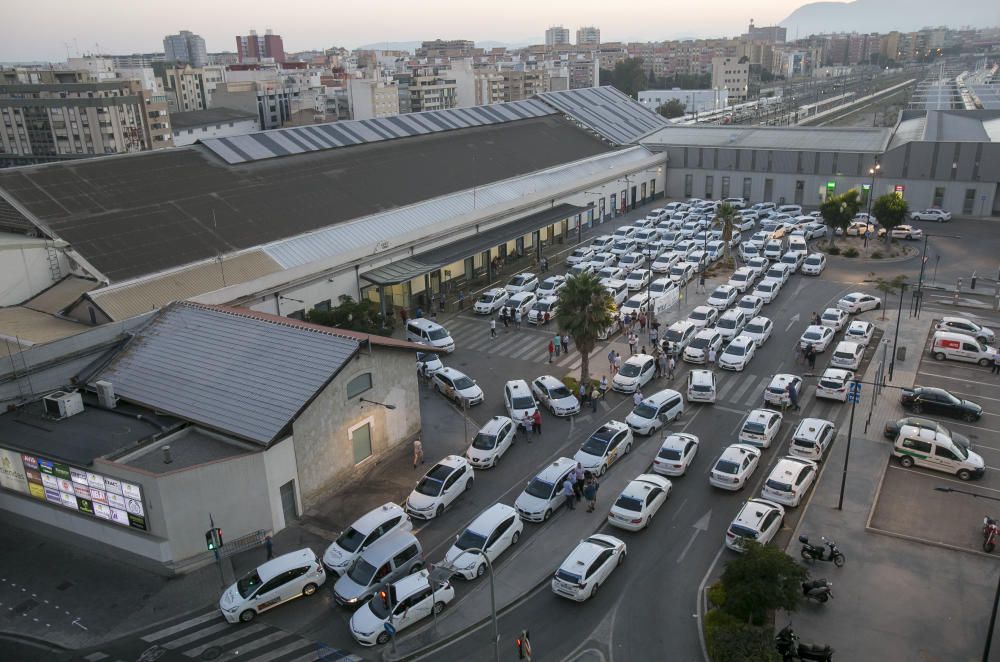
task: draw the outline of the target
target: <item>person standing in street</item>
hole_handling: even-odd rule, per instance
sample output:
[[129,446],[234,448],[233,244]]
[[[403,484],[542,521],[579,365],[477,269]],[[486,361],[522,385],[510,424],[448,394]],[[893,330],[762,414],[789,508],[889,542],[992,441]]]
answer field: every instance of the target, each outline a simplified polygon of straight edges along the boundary
[[613,374],[615,363],[615,352],[612,348],[609,352],[607,357],[609,361],[609,369]]
[[583,490],[584,497],[587,501],[587,512],[594,512],[596,505],[596,497],[599,485],[596,478],[592,476],[585,484]]
[[568,355],[570,351],[570,338],[568,334],[562,334],[562,347],[564,352]]
[[586,400],[586,396],[587,392],[585,383],[581,382],[578,389],[578,397],[582,405]]
[[266,560],[270,560],[274,559],[273,546],[273,541],[271,535],[267,534],[264,539],[264,543],[266,551]]
[[575,503],[576,499],[574,489],[574,483],[570,476],[567,476],[563,484],[561,493],[565,498],[566,506],[571,510],[575,510]]
[[418,464],[422,464],[425,462],[423,449],[422,448],[422,443],[418,437],[413,443],[413,464],[414,470]]
[[559,334],[555,334],[554,338],[552,340],[553,345],[554,343],[555,356],[558,357],[561,355],[561,338]]
[[524,430],[530,444],[530,442],[533,434],[534,420],[531,414],[526,413],[521,420]]
[[640,390],[637,388],[633,395],[633,402],[635,407],[638,407],[641,403],[643,401],[644,397]]
[[815,369],[816,357],[816,350],[814,346],[810,345],[806,350],[806,359],[808,363],[810,370],[811,371]]
[[676,358],[671,354],[668,360],[668,376],[670,380],[673,380],[674,378],[676,366]]
[[464,304],[465,296],[463,290],[459,290],[458,297],[459,311],[464,311]]
[[657,358],[657,371],[656,378],[661,378],[667,375],[667,357],[664,353],[660,353]]
[[993,361],[992,374],[1000,374],[1000,349],[994,354]]
[[547,348],[549,357],[548,361],[550,364],[553,362],[554,350],[555,352],[554,344],[552,340],[550,340]]
[[620,354],[616,350],[615,355],[614,374],[618,374],[622,363]]
[[786,388],[786,392],[788,396],[790,405],[792,409],[798,411],[800,407],[797,400],[797,392],[795,388],[793,383],[790,382]]
[[601,395],[596,385],[590,393],[590,401],[592,412],[596,413],[597,409],[597,403]]
[[572,476],[574,483],[574,492],[576,501],[581,501],[583,494],[583,489],[586,478],[586,472],[582,466],[582,464],[578,462],[573,472]]
[[542,418],[540,413],[540,409],[536,408],[532,417],[534,434],[540,435],[542,430]]
[[637,335],[631,332],[628,336],[627,340],[629,348],[630,356],[635,354],[635,348],[638,341]]
[[494,317],[490,322],[490,335],[491,339],[495,339],[497,337],[496,328],[496,321]]
[[710,347],[708,354],[708,363],[710,367],[714,365],[716,361],[717,355],[715,347]]
[[607,376],[602,375],[598,388],[600,392],[601,399],[603,400],[605,396],[608,389],[608,383]]

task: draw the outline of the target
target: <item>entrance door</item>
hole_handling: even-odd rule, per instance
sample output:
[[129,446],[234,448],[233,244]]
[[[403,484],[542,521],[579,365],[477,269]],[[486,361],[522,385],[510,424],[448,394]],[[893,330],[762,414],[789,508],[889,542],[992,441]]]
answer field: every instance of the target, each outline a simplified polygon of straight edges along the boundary
[[803,204],[804,192],[804,180],[796,180],[795,187],[794,204],[801,206]]
[[604,222],[605,218],[606,209],[605,198],[602,197],[599,201],[599,220],[602,224]]
[[765,178],[763,201],[773,201],[773,179],[769,178]]
[[635,209],[637,202],[637,187],[632,185],[631,190],[631,209]]
[[613,193],[610,196],[610,200],[611,214],[612,218],[616,216],[617,212],[617,194]]
[[286,526],[296,519],[298,515],[295,494],[295,482],[294,479],[282,485],[279,489],[283,516],[285,520]]

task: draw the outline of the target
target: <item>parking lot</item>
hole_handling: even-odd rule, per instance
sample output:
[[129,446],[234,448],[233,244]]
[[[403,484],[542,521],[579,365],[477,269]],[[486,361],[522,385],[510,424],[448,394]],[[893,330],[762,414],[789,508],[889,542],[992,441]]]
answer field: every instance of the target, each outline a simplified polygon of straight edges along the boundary
[[[888,460],[881,489],[870,520],[870,528],[897,535],[981,554],[981,536],[982,520],[985,515],[996,516],[1000,509],[991,499],[1000,500],[1000,376],[991,373],[991,368],[954,361],[937,361],[928,353],[933,333],[933,325],[920,358],[915,385],[946,389],[957,397],[978,403],[985,409],[979,421],[968,423],[961,420],[932,416],[946,427],[969,438],[973,451],[983,456],[987,471],[981,480],[962,481],[947,474],[918,467],[904,468],[895,460]],[[1000,321],[992,313],[985,316],[955,312],[994,329]],[[898,391],[887,396],[896,399],[899,417],[911,415],[898,404]],[[934,488],[953,488],[970,494],[941,492]],[[891,451],[891,440],[885,439],[887,459]],[[880,431],[873,429],[870,436],[873,440]]]

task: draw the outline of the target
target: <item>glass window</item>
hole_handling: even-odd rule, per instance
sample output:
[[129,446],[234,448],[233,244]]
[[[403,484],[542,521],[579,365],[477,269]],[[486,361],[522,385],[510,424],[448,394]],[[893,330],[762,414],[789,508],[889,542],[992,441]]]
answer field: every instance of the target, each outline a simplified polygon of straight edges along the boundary
[[708,199],[713,199],[714,177],[708,174],[705,178],[705,197]]
[[354,463],[357,464],[364,460],[372,455],[371,432],[369,423],[366,423],[350,432],[353,452]]
[[964,198],[963,203],[963,214],[972,214],[975,200],[975,189],[966,189]]
[[723,176],[721,179],[721,190],[720,197],[724,198],[729,197],[730,185],[730,176]]
[[749,201],[751,197],[752,187],[752,179],[749,177],[745,177],[743,180],[743,187],[742,196],[744,199]]
[[685,174],[684,195],[685,198],[689,198],[693,196],[693,174]]
[[372,380],[371,373],[364,373],[355,377],[348,382],[346,389],[348,400],[359,395],[372,388]]

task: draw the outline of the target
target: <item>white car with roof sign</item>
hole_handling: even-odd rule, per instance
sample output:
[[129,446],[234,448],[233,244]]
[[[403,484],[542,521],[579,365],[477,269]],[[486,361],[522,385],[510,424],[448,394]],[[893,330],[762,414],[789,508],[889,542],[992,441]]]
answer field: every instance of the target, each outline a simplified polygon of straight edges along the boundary
[[721,315],[716,325],[716,328],[724,340],[731,340],[740,334],[746,323],[747,317],[743,311],[737,308],[727,310],[727,311]]
[[618,258],[614,253],[609,252],[596,253],[589,263],[594,272],[608,266],[617,266]]
[[609,535],[597,533],[584,540],[570,553],[557,570],[551,582],[551,588],[557,595],[581,602],[596,595],[600,586],[607,580],[613,570],[624,562],[626,554],[626,544],[619,539]]
[[783,418],[782,413],[766,408],[752,409],[744,419],[738,435],[738,442],[762,448],[768,448],[778,435]]
[[650,271],[640,268],[638,268],[633,270],[626,276],[625,281],[629,290],[632,291],[637,291],[646,287],[650,281]]
[[528,272],[523,272],[512,277],[505,287],[508,293],[512,295],[522,292],[532,292],[538,287],[538,279],[535,274]]
[[532,522],[543,522],[548,520],[556,509],[565,503],[566,498],[562,493],[562,488],[566,479],[573,475],[577,462],[569,458],[560,457],[541,470],[527,485],[515,501],[515,507],[520,518]]
[[749,321],[741,334],[749,337],[753,339],[756,346],[760,347],[770,338],[773,328],[773,323],[769,318],[762,316],[756,316]]
[[548,314],[550,322],[555,317],[558,306],[558,298],[555,296],[546,296],[536,301],[528,312],[527,318],[528,324],[542,325],[545,321],[545,315]]
[[688,320],[681,320],[669,326],[664,337],[669,341],[674,352],[680,354],[687,346],[693,338],[698,329]]
[[842,330],[849,320],[848,314],[843,310],[836,308],[826,308],[819,319],[822,326],[827,326],[832,328],[836,331]]
[[422,477],[405,502],[406,511],[410,516],[428,520],[438,516],[462,494],[473,487],[474,479],[474,471],[470,463],[463,457],[455,455],[448,455],[435,465]]
[[865,346],[849,341],[842,341],[836,345],[830,359],[830,366],[853,370],[859,369],[864,357]]
[[417,362],[416,360],[418,375],[429,377],[442,370],[444,366],[439,357],[436,353],[426,352],[416,352]]
[[704,305],[698,305],[688,315],[687,319],[696,329],[700,330],[714,326],[719,317],[719,311],[715,308]]
[[714,328],[704,328],[699,331],[684,349],[682,355],[682,359],[688,363],[699,364],[704,364],[708,363],[709,352],[713,350],[717,353],[720,351],[723,343],[723,337],[718,329]]
[[650,283],[648,290],[649,295],[651,299],[654,299],[665,296],[678,289],[677,284],[667,278],[658,278]]
[[743,333],[741,333],[728,344],[723,351],[717,358],[717,365],[722,369],[728,370],[743,371],[755,355],[756,351],[756,343],[753,338]]
[[811,346],[815,352],[820,353],[824,352],[830,345],[834,337],[835,333],[833,329],[827,326],[810,325],[802,335],[799,341],[799,346],[802,350]]
[[631,450],[634,438],[631,429],[625,423],[611,419],[605,423],[587,439],[573,458],[577,462],[586,470],[590,471],[596,475],[603,475],[614,462],[628,454]]
[[794,456],[817,461],[821,460],[825,452],[832,442],[835,434],[835,428],[832,422],[823,419],[813,418],[806,418],[801,420],[792,437],[789,447],[789,454]]
[[736,308],[744,313],[749,321],[758,315],[761,311],[763,306],[763,302],[759,297],[749,294],[741,297],[737,303]]
[[797,396],[801,396],[802,386],[802,381],[801,377],[795,375],[784,373],[779,373],[774,376],[765,389],[763,396],[764,402],[778,406],[783,407],[790,404],[788,392],[789,384],[795,392]]
[[651,271],[660,274],[668,274],[671,268],[680,261],[680,256],[670,253],[662,253],[654,260],[650,266]]
[[468,581],[483,576],[487,570],[487,563],[479,553],[469,550],[481,550],[487,557],[490,563],[495,563],[502,553],[517,543],[523,531],[524,526],[515,509],[506,504],[496,503],[484,511],[465,528],[445,555],[445,563],[458,570],[460,575]]
[[592,247],[588,246],[575,248],[567,258],[566,261],[567,265],[572,266],[589,261],[593,258],[595,251]]
[[504,306],[507,302],[510,296],[507,290],[502,288],[492,288],[482,293],[475,303],[473,309],[476,314],[492,314]]
[[728,528],[726,533],[725,544],[729,549],[741,553],[745,551],[745,541],[752,541],[762,544],[768,543],[779,532],[784,516],[784,509],[780,504],[764,499],[754,498],[748,500],[743,506]]
[[787,456],[779,460],[765,482],[761,490],[761,497],[791,507],[797,507],[801,502],[805,494],[816,479],[817,473],[817,464],[813,461],[791,456]]
[[538,407],[533,395],[526,381],[519,379],[506,382],[503,395],[505,404],[509,417],[515,421],[520,421],[526,416],[532,416]]
[[817,276],[821,275],[826,265],[826,256],[822,253],[812,253],[807,256],[804,261],[800,270],[802,274],[806,275]]
[[514,442],[517,429],[516,425],[512,419],[506,416],[493,416],[477,433],[465,454],[466,459],[473,467],[482,469],[494,467]]
[[395,503],[389,502],[375,508],[356,520],[353,524],[340,533],[336,540],[328,546],[322,557],[322,563],[327,572],[339,576],[344,574],[352,563],[357,559],[366,548],[386,534],[396,531],[412,531],[412,521],[401,506]]
[[638,531],[648,526],[657,512],[669,497],[672,489],[671,480],[655,474],[641,474],[627,484],[613,504],[607,517],[608,524],[631,531]]
[[364,647],[390,642],[389,626],[397,633],[432,615],[440,614],[444,607],[455,598],[455,590],[449,581],[432,586],[428,570],[421,570],[400,579],[378,591],[351,616],[349,627],[354,638]]
[[719,285],[709,296],[706,302],[708,305],[722,311],[734,304],[739,293],[739,291],[728,285]]
[[542,281],[536,291],[536,295],[541,299],[550,296],[558,296],[559,292],[566,286],[566,277],[562,275],[554,275],[548,277]]
[[470,406],[484,402],[484,393],[476,382],[463,373],[451,367],[445,367],[432,375],[431,382],[436,390],[457,403],[467,402]]
[[606,234],[596,237],[591,241],[590,245],[597,254],[605,251],[615,242],[615,237]]
[[617,265],[624,270],[627,274],[636,269],[642,268],[646,264],[646,260],[645,256],[637,252],[622,255]]
[[846,402],[849,390],[849,385],[854,379],[854,372],[838,368],[827,368],[823,373],[818,382],[816,388],[815,397],[836,400],[842,402]]
[[754,271],[756,275],[755,278],[760,278],[766,271],[769,265],[769,261],[765,258],[761,256],[756,256],[749,259],[746,264],[745,267]]
[[613,254],[621,261],[622,257],[628,254],[636,253],[637,245],[633,239],[617,239],[609,250]]
[[875,328],[873,324],[869,322],[861,320],[854,320],[849,324],[844,336],[845,339],[859,344],[865,346],[869,344],[873,336]]
[[613,390],[624,393],[633,393],[639,390],[654,378],[656,366],[656,359],[652,356],[644,354],[634,354],[627,359],[612,379],[611,385]]
[[710,485],[723,489],[734,491],[742,489],[757,467],[761,454],[760,448],[745,444],[733,444],[725,448],[710,472],[709,477]]
[[565,385],[562,381],[552,375],[542,375],[533,380],[531,386],[532,391],[539,402],[546,406],[553,415],[561,417],[574,415],[580,413],[581,405],[578,399]]
[[746,267],[740,267],[732,274],[727,283],[731,287],[737,290],[741,293],[744,293],[752,287],[756,277],[756,273],[752,270]]
[[623,315],[627,314],[634,317],[641,312],[647,312],[649,308],[649,296],[647,292],[640,291],[632,294],[625,303],[619,307],[619,312]]
[[623,225],[616,229],[613,234],[614,240],[629,239],[634,237],[638,229],[633,225]]
[[668,435],[661,445],[653,464],[654,472],[670,476],[680,476],[685,474],[697,453],[700,442],[699,437],[687,433],[679,432]]
[[766,304],[770,304],[777,296],[780,291],[782,285],[781,281],[769,278],[766,278],[757,284],[752,294],[758,297]]
[[635,434],[650,435],[668,423],[678,419],[683,412],[684,408],[683,398],[678,391],[671,389],[663,389],[645,398],[637,405],[633,409],[624,421]]

